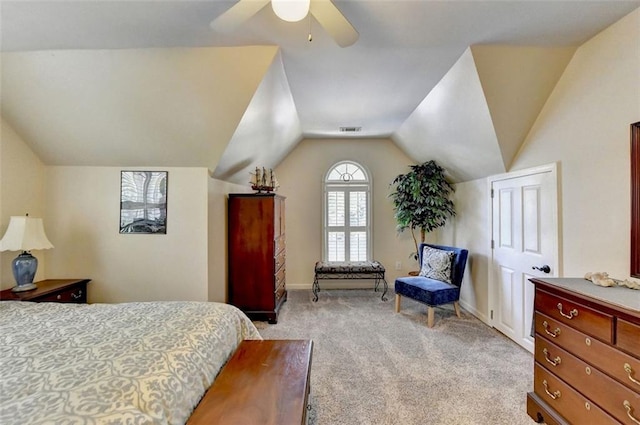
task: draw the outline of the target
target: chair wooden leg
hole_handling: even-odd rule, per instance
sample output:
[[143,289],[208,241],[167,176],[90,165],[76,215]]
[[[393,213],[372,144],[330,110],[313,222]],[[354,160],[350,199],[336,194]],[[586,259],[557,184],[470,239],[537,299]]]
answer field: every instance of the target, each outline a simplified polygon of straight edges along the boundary
[[434,325],[434,316],[435,310],[434,312],[434,307],[429,306],[428,309],[428,317],[427,324],[429,328],[432,328]]
[[400,312],[401,300],[401,296],[397,294],[395,296],[395,312],[398,313]]
[[454,303],[454,307],[456,314],[458,318],[461,318],[460,306],[458,301],[455,301]]

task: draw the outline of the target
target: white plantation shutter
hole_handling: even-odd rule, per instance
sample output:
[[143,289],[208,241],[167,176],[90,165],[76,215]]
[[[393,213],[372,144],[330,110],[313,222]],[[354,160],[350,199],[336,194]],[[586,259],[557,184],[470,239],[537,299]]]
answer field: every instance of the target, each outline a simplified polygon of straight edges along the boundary
[[332,191],[327,193],[328,217],[328,225],[333,227],[338,226],[344,226],[345,218],[345,192],[340,192]]
[[325,193],[324,260],[332,262],[357,261],[366,261],[371,259],[370,238],[370,181],[364,168],[353,162],[346,161],[334,165],[329,171],[325,180]]

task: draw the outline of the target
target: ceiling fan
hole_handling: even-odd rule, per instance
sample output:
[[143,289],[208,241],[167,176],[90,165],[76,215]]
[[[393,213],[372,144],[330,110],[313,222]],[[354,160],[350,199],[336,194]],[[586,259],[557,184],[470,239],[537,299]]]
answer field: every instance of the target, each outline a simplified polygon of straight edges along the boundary
[[215,30],[221,32],[229,32],[235,29],[271,2],[273,9],[277,16],[286,21],[295,22],[301,20],[310,12],[322,26],[341,47],[348,47],[358,40],[358,33],[331,0],[239,0],[235,5],[212,21],[210,25]]

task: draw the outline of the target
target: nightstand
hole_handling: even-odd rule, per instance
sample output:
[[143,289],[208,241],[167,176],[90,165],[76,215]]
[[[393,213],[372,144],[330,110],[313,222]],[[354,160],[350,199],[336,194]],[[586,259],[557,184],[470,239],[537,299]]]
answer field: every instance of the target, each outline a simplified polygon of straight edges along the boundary
[[77,303],[87,303],[87,285],[91,279],[48,279],[37,282],[37,289],[23,292],[12,292],[11,289],[4,290],[0,292],[0,300],[4,301],[6,300],[44,302]]

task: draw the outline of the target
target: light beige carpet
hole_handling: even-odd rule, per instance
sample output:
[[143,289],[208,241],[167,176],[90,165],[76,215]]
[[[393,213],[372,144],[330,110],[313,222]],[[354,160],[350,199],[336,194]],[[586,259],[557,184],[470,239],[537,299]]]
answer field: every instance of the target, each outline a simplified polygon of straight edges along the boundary
[[526,393],[532,389],[533,358],[529,353],[463,310],[463,318],[458,320],[452,309],[437,309],[435,326],[431,329],[426,327],[426,306],[403,297],[403,309],[399,315],[394,312],[393,293],[388,294],[389,301],[382,302],[378,293],[368,290],[333,290],[320,292],[318,302],[313,304],[311,291],[291,291],[280,313],[278,325],[255,322],[265,339],[312,339],[314,343],[312,367],[309,425],[420,425],[437,424],[530,425],[534,423],[526,414]]

